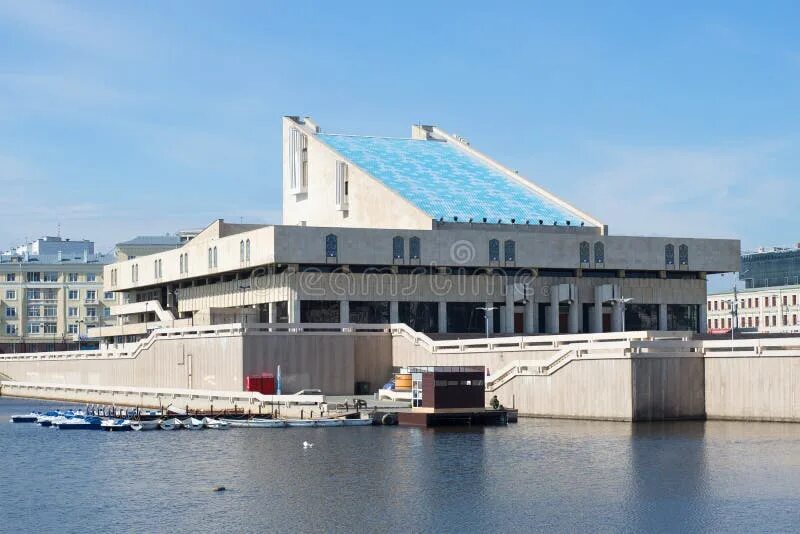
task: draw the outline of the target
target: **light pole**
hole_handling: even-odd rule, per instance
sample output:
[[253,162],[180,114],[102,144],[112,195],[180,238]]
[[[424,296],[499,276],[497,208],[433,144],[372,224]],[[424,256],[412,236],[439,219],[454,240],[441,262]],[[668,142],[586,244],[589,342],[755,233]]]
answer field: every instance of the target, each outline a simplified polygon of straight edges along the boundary
[[490,336],[489,327],[489,312],[498,309],[497,307],[492,306],[488,307],[477,307],[476,309],[484,311],[485,319],[485,330],[487,340]]
[[610,300],[620,305],[622,309],[621,312],[621,324],[622,332],[626,332],[625,321],[625,309],[626,305],[634,300],[633,298],[618,297],[620,298],[615,298]]
[[82,350],[81,349],[81,326],[85,321],[84,319],[80,319],[76,322],[78,331],[77,333],[78,335],[78,351]]

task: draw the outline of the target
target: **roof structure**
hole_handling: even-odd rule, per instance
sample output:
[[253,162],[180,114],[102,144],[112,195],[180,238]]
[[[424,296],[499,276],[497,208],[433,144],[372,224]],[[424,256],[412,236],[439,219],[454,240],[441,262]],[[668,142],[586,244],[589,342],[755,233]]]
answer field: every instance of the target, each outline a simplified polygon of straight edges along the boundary
[[181,244],[181,238],[176,235],[164,235],[160,236],[138,236],[130,240],[118,244],[118,245],[139,246],[165,246],[174,245],[176,246]]
[[447,141],[326,134],[319,133],[316,137],[386,186],[435,219],[466,221],[470,219],[509,223],[512,218],[519,222],[542,220],[546,224],[593,225],[577,214],[557,205],[517,179],[510,176]]

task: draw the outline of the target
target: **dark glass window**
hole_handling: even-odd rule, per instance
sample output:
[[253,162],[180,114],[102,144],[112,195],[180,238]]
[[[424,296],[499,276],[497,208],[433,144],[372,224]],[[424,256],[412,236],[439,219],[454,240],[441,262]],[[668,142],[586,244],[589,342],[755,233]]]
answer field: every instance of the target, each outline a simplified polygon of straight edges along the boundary
[[625,306],[625,331],[651,330],[658,330],[658,304],[638,304],[632,303]]
[[504,243],[504,256],[506,262],[512,262],[516,261],[515,256],[516,256],[515,251],[515,241],[511,240],[506,240]]
[[325,237],[325,249],[326,257],[330,258],[334,258],[338,257],[338,247],[337,236],[333,234],[330,234]]
[[680,265],[688,265],[688,246],[684,244],[679,245],[679,259]]
[[582,264],[590,264],[590,246],[588,242],[584,241],[579,244],[580,262]]
[[406,302],[402,301],[398,303],[398,309],[399,321],[406,324],[416,331],[429,333],[438,331],[438,302]]
[[417,260],[421,258],[420,245],[420,239],[417,237],[411,237],[409,240],[409,258]]
[[393,259],[404,259],[404,241],[403,237],[399,236],[395,236],[393,239]]
[[675,331],[697,331],[698,327],[698,305],[670,305],[667,305],[667,329]]
[[668,243],[665,247],[665,264],[669,266],[675,264],[675,256],[674,245]]
[[279,301],[275,303],[275,317],[273,318],[273,322],[282,323],[288,323],[288,301]]
[[366,324],[389,323],[389,301],[350,301],[349,306],[349,311],[350,315],[349,322],[353,323]]
[[480,333],[485,332],[485,320],[484,311],[476,308],[485,306],[483,303],[463,302],[451,302],[447,304],[447,331],[451,333]]
[[595,263],[604,263],[604,244],[601,242],[595,242],[594,247]]
[[302,300],[300,308],[300,322],[305,323],[340,323],[340,305],[339,301],[320,301]]
[[500,253],[500,247],[499,240],[495,239],[491,239],[489,242],[489,261],[499,261]]

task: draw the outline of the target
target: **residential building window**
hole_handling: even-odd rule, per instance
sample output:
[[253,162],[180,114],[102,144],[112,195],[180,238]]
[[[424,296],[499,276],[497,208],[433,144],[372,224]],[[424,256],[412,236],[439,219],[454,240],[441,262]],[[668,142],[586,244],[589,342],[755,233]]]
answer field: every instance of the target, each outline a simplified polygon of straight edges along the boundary
[[[727,318],[727,327],[730,328],[731,328],[731,319],[729,318]],[[759,318],[756,318],[756,322],[757,320]]]
[[78,274],[76,273],[69,273],[68,272],[67,277],[68,282],[73,283],[79,282],[78,281]]
[[28,282],[41,282],[41,273],[39,272],[29,272],[27,273],[26,274],[26,278]]
[[792,295],[792,306],[796,306],[797,304],[797,295],[795,294],[796,295]]
[[689,259],[688,246],[682,243],[679,247],[679,259],[680,265],[688,265]]
[[105,292],[104,293],[104,300],[108,300],[110,301],[114,300],[114,293],[109,291]]
[[675,260],[674,245],[668,243],[665,247],[665,263],[667,266],[671,266],[675,264]]
[[97,317],[97,311],[95,307],[87,307],[86,310],[86,316],[89,317]]
[[772,296],[772,305],[773,307],[777,306],[777,298],[776,296]]
[[27,333],[30,334],[39,334],[40,332],[40,324],[36,323],[29,323],[27,326]]
[[393,259],[400,260],[404,259],[405,251],[405,247],[404,238],[400,236],[395,236],[393,239]]
[[760,322],[760,317],[756,316],[755,319],[755,325],[758,329]]
[[782,325],[784,326],[788,326],[788,317],[787,315],[783,315],[782,318]]
[[96,280],[96,274],[94,273],[87,273],[86,278],[88,283],[89,282],[95,282]]
[[333,234],[328,234],[325,238],[325,250],[326,258],[334,258],[338,257],[338,247],[337,236]]
[[604,244],[601,242],[595,242],[594,247],[595,263],[600,264],[604,263]]
[[793,326],[796,326],[798,323],[797,315],[795,314],[793,314],[792,317],[792,322]]
[[250,239],[245,240],[245,261],[249,262],[251,259],[251,246]]
[[748,327],[752,327],[753,326],[752,317],[748,317],[747,319]]
[[8,300],[16,300],[16,290],[6,290],[5,295],[5,299]]
[[56,317],[57,315],[57,307],[55,306],[44,306],[44,317]]
[[420,238],[416,237],[411,237],[409,240],[409,259],[414,260],[420,260],[421,256],[421,247]]
[[16,336],[17,334],[17,325],[13,324],[7,324],[6,326],[5,324],[5,329],[6,335],[11,336]]
[[579,249],[580,261],[581,265],[588,265],[590,262],[590,244],[586,241],[580,242]]
[[714,327],[715,329],[718,328],[719,324],[718,325],[719,321],[718,319],[714,319]]
[[16,273],[6,273],[6,282],[15,282],[16,280]]
[[500,244],[499,240],[495,239],[489,239],[489,261],[492,262],[492,261],[499,262],[500,256]]
[[77,290],[69,290],[68,293],[68,300],[78,300],[79,298],[79,291]]
[[41,311],[39,306],[35,305],[32,305],[27,307],[27,316],[30,317],[40,317],[41,315]]
[[69,307],[68,310],[68,317],[79,317],[79,308],[75,307]]
[[511,240],[506,240],[504,243],[504,256],[506,262],[516,262],[515,245],[515,241]]
[[17,316],[17,312],[16,307],[6,307],[5,312],[5,316],[9,318],[12,318]]
[[45,282],[57,282],[58,280],[58,273],[56,272],[44,272],[42,281]]
[[27,301],[28,300],[42,300],[42,293],[40,289],[27,289],[26,294]]
[[90,302],[94,302],[97,298],[97,294],[96,290],[87,290],[86,293],[86,301]]
[[752,307],[752,299],[750,298],[748,298],[747,303],[747,307],[750,308]]
[[78,325],[76,324],[69,324],[68,327],[68,334],[78,334]]
[[110,309],[111,308],[106,307],[104,308],[103,309],[103,316],[107,318],[111,316]]

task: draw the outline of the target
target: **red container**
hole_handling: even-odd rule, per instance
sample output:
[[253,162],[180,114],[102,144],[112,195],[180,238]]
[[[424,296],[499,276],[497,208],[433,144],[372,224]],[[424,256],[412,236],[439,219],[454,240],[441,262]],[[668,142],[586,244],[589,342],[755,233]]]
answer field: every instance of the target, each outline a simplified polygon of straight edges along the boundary
[[253,392],[261,392],[262,386],[262,377],[258,375],[247,375],[245,378],[245,387],[246,391]]
[[262,373],[260,380],[260,392],[265,395],[274,395],[276,390],[275,382],[275,378],[273,374],[269,373]]

